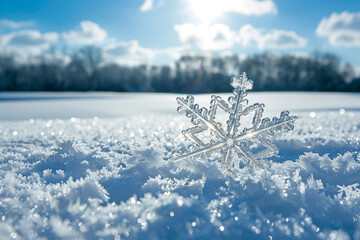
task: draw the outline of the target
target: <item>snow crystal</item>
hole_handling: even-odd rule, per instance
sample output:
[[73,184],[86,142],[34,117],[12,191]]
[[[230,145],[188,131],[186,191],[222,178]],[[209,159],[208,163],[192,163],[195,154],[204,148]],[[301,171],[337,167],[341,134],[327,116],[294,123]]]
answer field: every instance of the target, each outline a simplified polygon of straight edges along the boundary
[[[297,117],[293,116],[289,116],[289,111],[282,111],[279,119],[274,117],[272,121],[268,118],[261,119],[264,109],[264,104],[255,104],[248,106],[248,101],[245,97],[247,96],[247,90],[251,90],[253,86],[253,81],[247,78],[246,73],[244,73],[238,78],[235,77],[231,79],[231,85],[234,89],[233,96],[229,97],[228,104],[219,96],[212,95],[210,110],[203,108],[199,109],[199,105],[194,103],[194,96],[189,96],[185,99],[180,97],[176,98],[179,105],[178,110],[179,113],[185,113],[187,117],[191,118],[191,122],[196,126],[183,131],[184,136],[195,145],[195,149],[191,149],[186,153],[176,159],[178,161],[188,157],[195,157],[201,155],[210,155],[220,151],[222,155],[221,166],[226,172],[233,176],[236,176],[234,170],[240,168],[240,163],[238,159],[243,160],[247,165],[254,164],[263,168],[265,167],[258,160],[270,157],[278,153],[278,148],[267,138],[273,136],[274,132],[283,130],[288,131],[293,129],[293,124]],[[226,131],[224,131],[220,122],[215,121],[215,116],[219,107],[229,114]],[[252,113],[255,114],[248,129],[245,126],[239,134],[240,119],[247,116]],[[256,139],[265,149],[255,153],[245,146],[247,143]],[[194,134],[200,134],[207,130],[212,136],[216,137],[216,140],[211,139],[209,143],[205,143]],[[234,160],[232,156],[235,151],[239,158]]]

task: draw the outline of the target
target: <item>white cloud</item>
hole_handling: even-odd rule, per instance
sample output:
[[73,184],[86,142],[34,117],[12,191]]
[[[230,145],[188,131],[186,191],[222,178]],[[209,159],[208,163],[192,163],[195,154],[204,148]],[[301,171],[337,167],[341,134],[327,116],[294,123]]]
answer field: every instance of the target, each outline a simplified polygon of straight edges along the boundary
[[161,7],[165,2],[165,0],[145,0],[141,6],[140,7],[140,11],[143,12],[151,11],[152,10],[156,7]]
[[12,32],[8,34],[2,35],[0,37],[0,50],[6,52],[13,53],[20,57],[25,57],[30,55],[35,56],[41,54],[45,50],[49,48],[51,44],[57,42],[59,36],[56,32],[41,33],[36,30],[24,30],[22,31]]
[[107,31],[99,27],[99,25],[93,22],[89,21],[82,21],[80,24],[80,29],[77,31],[72,31],[63,33],[62,36],[66,42],[67,41],[70,44],[76,43],[77,44],[93,44],[100,43],[104,42],[107,36]]
[[258,29],[249,24],[247,24],[240,28],[237,41],[243,46],[247,46],[251,44],[255,44],[258,48],[262,49],[266,48],[267,49],[277,49],[298,48],[302,48],[306,47],[307,43],[306,39],[302,37],[297,35],[294,31],[276,30],[272,30],[264,34],[264,30]]
[[34,22],[32,21],[14,21],[6,19],[2,19],[1,21],[0,19],[0,26],[7,27],[7,28],[16,29],[26,27],[28,27],[34,24]]
[[277,10],[276,6],[274,2],[270,0],[261,1],[255,0],[220,0],[222,1],[218,1],[223,4],[222,5],[225,12],[233,12],[242,14],[247,15],[257,15],[272,14],[276,14]]
[[197,24],[199,25],[191,24],[182,24],[180,25],[175,25],[174,29],[178,34],[179,38],[182,43],[186,43],[197,47],[203,50],[221,50],[230,48],[233,46],[235,37],[235,32],[231,30],[227,25],[221,24],[217,24],[209,26],[205,24]]
[[230,49],[235,43],[239,43],[244,46],[254,45],[261,49],[275,49],[298,48],[306,47],[307,43],[306,39],[297,35],[294,31],[276,30],[265,32],[264,30],[258,29],[249,24],[243,26],[238,33],[230,29],[227,25],[221,24],[210,25],[202,24],[195,25],[193,24],[183,24],[181,25],[175,25],[175,31],[178,33],[179,39],[182,43],[186,43],[197,47],[202,50],[221,50]]
[[209,22],[211,20],[215,18],[223,13],[230,12],[246,15],[254,15],[273,14],[277,14],[277,8],[275,4],[272,0],[263,0],[265,1],[257,0],[188,0],[188,2],[196,16],[205,22]]
[[58,39],[58,34],[54,32],[45,33],[43,34],[36,30],[22,30],[24,31],[13,32],[2,36],[3,43],[7,45],[22,46],[37,46],[45,44],[47,44],[50,42],[56,42]]
[[143,63],[167,63],[171,61],[177,60],[185,51],[190,49],[190,46],[186,45],[164,48],[146,48],[140,45],[137,40],[126,42],[115,42],[104,47],[103,51],[106,62],[112,62],[120,64],[137,65]]
[[154,1],[152,0],[145,0],[145,1],[142,5],[141,4],[140,11],[144,12],[152,10],[154,6]]
[[138,42],[139,41],[133,40],[135,41],[123,42],[118,42],[105,47],[104,51],[105,57],[108,61],[111,61],[119,63],[127,63],[131,62],[132,63],[147,62],[151,60],[155,57],[155,53],[152,49],[141,47]]
[[323,37],[327,37],[330,44],[334,46],[351,47],[360,47],[360,12],[354,13],[350,13],[345,11],[339,14],[337,13],[333,13],[328,17],[323,18],[319,24],[316,30],[317,35]]

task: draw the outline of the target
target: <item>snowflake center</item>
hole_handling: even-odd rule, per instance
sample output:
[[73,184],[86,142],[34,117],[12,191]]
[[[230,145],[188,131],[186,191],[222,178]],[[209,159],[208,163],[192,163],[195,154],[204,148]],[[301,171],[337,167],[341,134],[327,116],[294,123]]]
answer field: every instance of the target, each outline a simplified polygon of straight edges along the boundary
[[231,138],[230,138],[226,140],[226,144],[230,147],[234,145],[234,140]]

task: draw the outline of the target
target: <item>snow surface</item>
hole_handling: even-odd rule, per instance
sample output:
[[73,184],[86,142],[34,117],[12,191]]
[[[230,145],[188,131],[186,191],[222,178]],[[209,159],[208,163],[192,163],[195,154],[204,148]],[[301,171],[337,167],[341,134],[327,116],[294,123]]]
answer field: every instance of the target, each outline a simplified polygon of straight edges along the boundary
[[[0,120],[56,119],[68,119],[72,117],[81,118],[85,118],[102,117],[100,118],[118,117],[164,115],[169,115],[178,116],[176,109],[178,105],[175,100],[177,96],[185,96],[185,94],[180,95],[168,94],[140,93],[63,93],[51,92],[53,93],[40,92],[36,93],[18,92],[4,92],[0,94]],[[265,113],[272,110],[277,113],[284,110],[297,111],[337,111],[342,108],[348,110],[360,111],[360,93],[330,93],[278,92],[267,92],[263,93],[249,91],[247,98],[251,102],[266,103]],[[196,102],[201,106],[209,106],[210,98],[209,94],[195,95]],[[221,97],[226,100],[230,94],[220,94]]]
[[[189,142],[182,136],[181,131],[191,126],[189,120],[176,112],[176,95],[166,94],[62,94],[0,93],[0,239],[226,239],[360,239],[360,94],[280,93],[255,93],[249,92],[249,102],[258,101],[266,104],[264,116],[279,116],[281,110],[289,110],[300,118],[295,122],[295,131],[288,133],[277,133],[272,140],[280,149],[280,153],[267,161],[268,171],[256,167],[244,168],[236,179],[223,175],[218,166],[218,157],[197,160],[189,159],[175,163],[170,160],[173,154],[188,148]],[[195,101],[202,106],[209,107],[210,95],[195,96]],[[226,122],[227,114],[219,114],[219,118]]]

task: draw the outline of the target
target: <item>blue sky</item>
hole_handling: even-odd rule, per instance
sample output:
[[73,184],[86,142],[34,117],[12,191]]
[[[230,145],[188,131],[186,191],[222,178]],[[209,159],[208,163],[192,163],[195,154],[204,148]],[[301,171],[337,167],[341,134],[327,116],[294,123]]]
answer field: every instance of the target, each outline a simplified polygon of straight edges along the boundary
[[[111,0],[97,1],[93,0],[59,1],[1,0],[0,17],[0,51],[11,52],[22,58],[39,55],[50,50],[50,46],[66,46],[70,49],[89,44],[96,45],[102,48],[107,59],[123,63],[138,63],[142,62],[165,63],[176,60],[181,54],[189,52],[206,52],[220,54],[231,52],[243,55],[265,52],[275,52],[296,54],[305,56],[315,50],[329,51],[338,54],[344,62],[350,62],[357,68],[360,64],[360,1],[348,0],[337,1],[331,0],[218,0]],[[66,59],[66,53],[59,53],[60,57]]]

